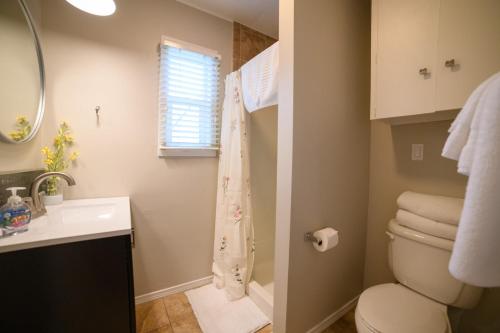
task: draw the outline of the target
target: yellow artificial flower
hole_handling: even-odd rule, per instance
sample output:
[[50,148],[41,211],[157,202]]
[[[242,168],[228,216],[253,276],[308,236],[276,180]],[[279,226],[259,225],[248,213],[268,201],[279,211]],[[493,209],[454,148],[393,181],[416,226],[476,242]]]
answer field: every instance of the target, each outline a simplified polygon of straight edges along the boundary
[[28,122],[27,117],[25,116],[17,116],[16,118],[16,122],[19,124],[23,124]]
[[26,116],[16,116],[16,119],[15,126],[17,129],[9,133],[10,138],[15,141],[20,141],[26,138],[31,132],[32,127],[31,126]]
[[[44,157],[43,161],[46,166],[46,171],[63,171],[69,167],[70,163],[76,160],[79,156],[79,152],[73,152],[68,156],[66,153],[66,148],[74,143],[74,139],[71,134],[71,130],[67,122],[61,122],[57,130],[57,133],[53,140],[53,149],[46,146],[41,149],[41,152]],[[47,195],[55,195],[57,191],[57,177],[50,177],[47,181]]]
[[61,145],[62,144],[62,140],[60,136],[56,136],[54,139],[54,146],[56,146],[56,147]]
[[76,152],[72,152],[69,158],[70,161],[76,161],[79,156],[79,152],[78,152],[74,151]]
[[16,131],[13,131],[9,133],[9,135],[13,140],[17,141],[21,139],[22,139],[21,135],[20,133]]
[[67,122],[66,121],[62,121],[64,122],[61,122],[60,127],[60,132],[63,133],[64,133],[69,130],[69,126]]
[[[62,122],[59,126],[57,131],[57,135],[53,138],[53,148],[47,147],[49,146],[42,147],[41,152],[44,157],[43,163],[45,164],[47,171],[63,171],[69,167],[70,162],[73,162],[77,160],[80,154],[76,151],[66,155],[66,147],[74,144],[74,138],[71,134],[71,130],[69,126],[66,122]],[[54,184],[55,180],[49,179],[48,183]]]

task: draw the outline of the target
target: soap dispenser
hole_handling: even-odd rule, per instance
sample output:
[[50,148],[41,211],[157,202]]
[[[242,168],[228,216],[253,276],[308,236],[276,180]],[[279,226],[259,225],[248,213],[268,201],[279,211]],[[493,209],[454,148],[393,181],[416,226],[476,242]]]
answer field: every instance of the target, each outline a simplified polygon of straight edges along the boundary
[[6,190],[11,191],[11,195],[8,199],[7,203],[0,208],[0,226],[3,230],[4,235],[12,235],[23,232],[28,230],[28,225],[31,219],[31,212],[29,206],[25,203],[21,197],[17,195],[17,191],[27,189],[24,187],[11,187]]

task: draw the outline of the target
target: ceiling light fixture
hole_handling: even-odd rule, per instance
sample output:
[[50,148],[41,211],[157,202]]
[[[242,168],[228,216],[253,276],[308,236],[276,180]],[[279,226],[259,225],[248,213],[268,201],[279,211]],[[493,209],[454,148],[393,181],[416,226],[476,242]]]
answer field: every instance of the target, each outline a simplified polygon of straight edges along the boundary
[[103,16],[108,16],[113,14],[116,10],[116,6],[114,0],[65,0],[69,3],[75,7],[81,10],[94,15]]

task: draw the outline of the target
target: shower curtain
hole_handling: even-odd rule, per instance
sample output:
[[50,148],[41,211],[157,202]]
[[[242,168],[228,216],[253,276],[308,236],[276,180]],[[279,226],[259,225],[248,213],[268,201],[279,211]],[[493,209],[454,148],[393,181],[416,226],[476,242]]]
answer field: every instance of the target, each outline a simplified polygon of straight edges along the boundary
[[214,249],[214,260],[212,269],[214,274],[214,282],[217,288],[224,288],[228,299],[235,300],[244,296],[252,271],[254,259],[254,241],[251,211],[249,152],[247,133],[248,114],[245,110],[243,103],[240,70],[227,75],[225,83],[225,95],[223,107],[221,126],[221,139],[219,159],[217,198]]

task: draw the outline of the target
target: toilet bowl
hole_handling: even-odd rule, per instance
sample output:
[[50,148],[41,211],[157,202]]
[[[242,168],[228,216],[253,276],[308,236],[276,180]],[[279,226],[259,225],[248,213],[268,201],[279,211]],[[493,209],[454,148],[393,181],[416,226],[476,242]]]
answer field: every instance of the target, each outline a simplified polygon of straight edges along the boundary
[[359,333],[451,333],[447,312],[447,305],[463,308],[473,308],[478,302],[482,292],[481,288],[469,286],[453,278],[448,271],[448,265],[454,241],[447,240],[404,227],[393,220],[389,222],[388,234],[390,239],[389,246],[389,264],[395,276],[399,283],[391,283],[376,285],[365,290],[359,298],[355,314],[356,327]]
[[375,286],[368,289],[360,296],[355,316],[358,333],[377,333],[381,332],[388,333],[450,333],[451,331],[446,311],[446,306],[419,294],[400,284],[389,283]]

